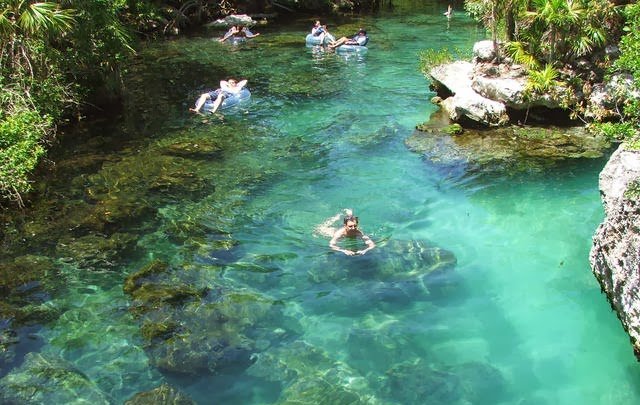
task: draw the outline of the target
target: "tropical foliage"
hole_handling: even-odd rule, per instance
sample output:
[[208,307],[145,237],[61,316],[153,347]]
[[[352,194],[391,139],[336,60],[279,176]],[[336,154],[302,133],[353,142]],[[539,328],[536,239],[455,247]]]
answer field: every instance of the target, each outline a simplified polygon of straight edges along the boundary
[[589,54],[605,44],[607,39],[615,41],[619,35],[620,21],[615,3],[607,0],[511,0],[507,1],[495,0],[465,0],[465,7],[469,13],[483,23],[495,41],[511,42],[516,41],[520,44],[518,51],[527,53],[542,65],[548,63],[554,65],[573,62],[576,58]]
[[74,13],[72,9],[61,9],[57,3],[33,3],[17,0],[1,2],[0,17],[0,123],[0,196],[13,198],[20,201],[20,194],[30,190],[28,176],[45,152],[44,143],[53,134],[54,123],[63,113],[65,101],[73,98],[73,87],[64,82],[60,68],[60,53],[50,45],[54,38],[62,38],[74,28]]
[[174,34],[207,21],[234,13],[313,9],[328,11],[347,8],[372,8],[383,3],[378,0],[351,1],[345,0],[248,0],[64,0],[58,1],[0,0],[0,205],[8,199],[22,204],[22,195],[31,191],[30,175],[44,156],[58,126],[74,113],[80,116],[87,105],[118,103],[122,86],[120,79],[124,62],[134,53],[136,37]]
[[[492,36],[496,51],[504,50],[513,61],[527,68],[529,76],[528,93],[542,93],[561,84],[559,80],[569,80],[560,73],[567,67],[575,66],[581,58],[586,58],[600,66],[606,65],[607,61],[602,51],[608,43],[615,43],[619,40],[623,18],[619,14],[620,7],[615,2],[603,0],[465,0],[465,7],[469,13],[483,23]],[[599,73],[592,70],[589,78],[573,78],[576,92],[581,92],[584,79],[591,79]],[[572,111],[572,116],[578,116],[579,108]],[[502,59],[499,52],[498,59]]]
[[[614,63],[609,72],[611,74],[620,72],[629,73],[633,76],[634,85],[636,95],[640,86],[640,4],[632,4],[625,7],[626,24],[624,28],[624,34],[619,44],[621,55]],[[630,147],[636,149],[640,149],[640,136],[639,132],[640,124],[640,101],[638,97],[628,97],[622,109],[621,122],[613,123],[605,123],[599,126],[599,129],[606,134],[614,138],[626,140]]]

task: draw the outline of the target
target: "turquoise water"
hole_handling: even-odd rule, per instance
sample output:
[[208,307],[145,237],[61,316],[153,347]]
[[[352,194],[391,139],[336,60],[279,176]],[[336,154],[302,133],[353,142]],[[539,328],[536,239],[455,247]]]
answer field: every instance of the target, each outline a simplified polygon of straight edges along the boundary
[[[308,399],[310,403],[351,403],[355,394],[368,403],[435,403],[628,404],[640,402],[639,370],[627,338],[591,273],[588,261],[591,237],[603,215],[596,181],[604,159],[564,163],[547,170],[515,174],[481,174],[437,167],[406,148],[404,140],[435,111],[426,79],[418,72],[418,51],[429,48],[468,49],[484,34],[461,13],[449,21],[442,17],[443,5],[422,6],[330,25],[340,36],[340,27],[366,26],[371,37],[368,54],[339,56],[303,46],[308,21],[294,21],[276,30],[265,28],[261,37],[237,48],[221,45],[204,36],[151,46],[141,54],[129,86],[145,87],[144,97],[120,121],[91,126],[88,130],[118,144],[107,151],[97,140],[92,150],[69,147],[62,157],[101,154],[100,165],[89,165],[69,183],[84,190],[65,194],[85,201],[102,187],[112,201],[132,198],[131,205],[150,204],[153,214],[111,225],[136,237],[135,252],[112,259],[118,264],[107,271],[91,271],[59,252],[56,257],[67,285],[66,294],[54,296],[48,305],[61,309],[63,315],[39,329],[19,348],[63,357],[87,376],[112,403],[121,403],[136,393],[168,381],[200,403],[262,404]],[[238,320],[247,319],[251,355],[249,364],[228,365],[213,372],[166,373],[153,366],[141,335],[141,319],[131,312],[132,300],[122,289],[123,279],[155,259],[165,260],[175,269],[171,283],[222,289],[261,298],[259,304],[235,307]],[[363,230],[379,245],[364,257],[347,257],[328,251],[328,238],[316,231],[319,224],[348,207],[356,211]],[[224,74],[249,78],[252,101],[219,117],[189,115],[187,108],[200,93]],[[410,247],[416,244],[451,251],[457,264],[433,278],[422,278],[425,265]],[[223,152],[205,156],[168,159],[155,151],[182,142],[205,144],[215,137]],[[187,328],[208,331],[213,318],[177,310]],[[161,174],[172,164],[184,173],[182,189],[172,192]],[[123,192],[147,187],[149,182],[162,192],[131,197]],[[54,255],[41,245],[32,250]],[[66,191],[63,180],[52,185]],[[134,180],[119,180],[124,172]]]

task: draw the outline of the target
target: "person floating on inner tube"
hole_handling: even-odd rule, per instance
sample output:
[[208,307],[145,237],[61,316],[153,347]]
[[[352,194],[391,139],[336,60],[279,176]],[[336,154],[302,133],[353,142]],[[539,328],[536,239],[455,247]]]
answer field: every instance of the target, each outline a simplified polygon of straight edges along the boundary
[[327,26],[325,25],[321,25],[321,22],[318,20],[316,20],[311,30],[311,34],[315,37],[319,38],[320,43],[323,43],[325,37],[328,33]]
[[232,37],[240,32],[238,26],[236,25],[232,25],[228,31],[226,32],[222,38],[218,39],[219,42],[223,42]]
[[217,41],[223,42],[230,38],[236,37],[239,38],[253,38],[260,35],[260,33],[253,34],[248,28],[241,25],[233,25],[225,34],[225,35]]
[[213,104],[212,113],[215,113],[225,98],[239,94],[243,87],[247,84],[247,80],[241,80],[240,82],[230,77],[229,79],[220,81],[220,87],[214,91],[201,94],[201,95],[196,102],[195,108],[190,108],[190,111],[199,113],[201,109],[207,100],[214,100]]
[[249,28],[241,25],[239,27],[239,31],[240,31],[238,35],[242,37],[249,38],[253,38],[260,35],[260,33],[255,33],[255,34],[250,31]]
[[355,36],[351,38],[343,37],[335,41],[331,42],[328,46],[330,49],[334,49],[339,46],[344,45],[365,46],[369,39],[364,29],[360,29]]

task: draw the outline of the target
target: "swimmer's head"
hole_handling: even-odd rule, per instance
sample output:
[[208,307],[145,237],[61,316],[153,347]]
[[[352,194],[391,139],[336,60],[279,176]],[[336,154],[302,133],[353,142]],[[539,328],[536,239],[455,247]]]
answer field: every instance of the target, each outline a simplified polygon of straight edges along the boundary
[[343,224],[349,229],[356,229],[358,225],[358,217],[351,215],[346,215],[343,220]]

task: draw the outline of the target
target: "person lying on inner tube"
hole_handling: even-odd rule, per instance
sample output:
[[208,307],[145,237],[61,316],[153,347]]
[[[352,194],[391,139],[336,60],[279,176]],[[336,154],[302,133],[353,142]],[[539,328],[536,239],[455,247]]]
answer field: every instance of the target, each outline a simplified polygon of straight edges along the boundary
[[311,34],[315,37],[318,37],[319,40],[322,44],[326,35],[329,34],[328,30],[326,25],[321,25],[320,21],[316,20],[314,25],[311,30]]
[[369,39],[364,29],[360,29],[356,35],[351,38],[344,37],[332,42],[328,46],[331,50],[339,46],[344,45],[365,46]]
[[240,25],[233,25],[225,34],[225,35],[217,41],[223,42],[230,38],[234,37],[243,38],[241,37],[249,38],[253,38],[260,35],[260,33],[253,34],[248,28]]
[[231,78],[229,79],[220,81],[220,87],[214,91],[201,94],[196,103],[195,108],[190,108],[190,111],[199,113],[201,109],[207,100],[214,100],[213,107],[211,112],[215,113],[224,99],[240,93],[243,87],[247,84],[247,80],[242,80],[239,82]]
[[318,36],[322,34],[325,30],[320,21],[318,20],[316,20],[311,30],[311,34],[314,36]]

